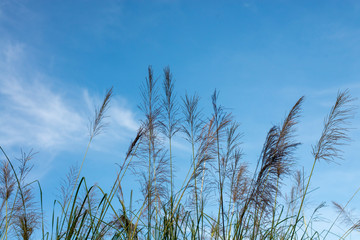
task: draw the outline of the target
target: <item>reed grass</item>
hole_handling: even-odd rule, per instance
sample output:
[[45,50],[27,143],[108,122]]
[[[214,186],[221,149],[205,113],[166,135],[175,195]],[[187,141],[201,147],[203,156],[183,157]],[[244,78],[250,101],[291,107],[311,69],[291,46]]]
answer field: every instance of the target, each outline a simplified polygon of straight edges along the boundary
[[[28,154],[22,153],[19,159],[11,160],[0,145],[4,158],[0,167],[0,239],[33,239],[34,231],[41,231],[42,240],[55,239],[202,239],[325,239],[330,235],[336,239],[347,239],[353,231],[360,231],[360,220],[350,214],[348,207],[360,190],[360,187],[344,205],[333,202],[338,214],[327,230],[313,229],[312,224],[318,212],[325,207],[324,203],[319,204],[308,217],[305,213],[304,208],[310,192],[309,187],[316,168],[321,161],[331,162],[341,158],[341,146],[349,141],[349,125],[354,112],[353,99],[347,90],[339,92],[334,105],[325,119],[322,133],[318,141],[312,148],[313,162],[308,176],[302,171],[296,169],[296,150],[300,144],[296,139],[296,129],[299,124],[304,97],[299,98],[281,123],[269,129],[254,171],[250,169],[251,160],[245,161],[242,146],[242,133],[241,126],[234,118],[219,102],[219,92],[215,90],[211,97],[212,113],[206,117],[200,109],[200,97],[196,94],[185,94],[180,102],[177,101],[172,73],[169,67],[164,68],[162,86],[163,91],[159,91],[158,82],[150,66],[145,82],[140,89],[142,102],[139,106],[144,116],[135,138],[131,141],[124,161],[119,164],[119,170],[109,191],[105,192],[99,185],[88,186],[86,179],[80,175],[93,138],[102,133],[106,125],[106,112],[111,101],[112,89],[108,90],[100,107],[95,110],[95,114],[89,128],[90,132],[89,142],[80,166],[70,168],[59,188],[59,195],[54,202],[50,225],[44,222],[42,191],[39,181],[29,182],[28,175],[32,168],[31,159],[35,156],[32,152]],[[133,189],[129,196],[123,192],[124,178],[128,173],[134,173],[140,181],[142,197],[134,200]],[[174,153],[174,143],[177,138],[185,138],[191,153],[188,159],[178,159]],[[188,173],[180,178],[175,175],[176,163],[189,164]],[[341,233],[333,234],[333,227],[341,221],[347,228]],[[285,181],[294,178],[294,184],[287,193],[283,187]]]

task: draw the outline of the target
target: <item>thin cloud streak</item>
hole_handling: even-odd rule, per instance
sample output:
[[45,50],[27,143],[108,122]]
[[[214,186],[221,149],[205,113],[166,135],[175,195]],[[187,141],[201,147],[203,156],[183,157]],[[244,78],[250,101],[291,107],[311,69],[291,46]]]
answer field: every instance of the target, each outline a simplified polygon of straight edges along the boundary
[[[0,144],[9,147],[32,147],[38,150],[62,150],[83,144],[88,139],[88,118],[92,113],[89,104],[97,102],[95,98],[90,97],[87,90],[84,90],[84,94],[74,99],[69,98],[59,92],[66,92],[51,86],[52,79],[44,74],[40,74],[35,70],[27,70],[23,63],[27,60],[24,46],[20,44],[13,44],[0,49],[0,99],[1,97],[0,108],[1,114],[0,123],[2,127],[0,129]],[[116,132],[121,135],[123,131],[132,133],[136,131],[138,126],[133,112],[122,105],[118,99],[114,99],[109,114],[111,118],[111,122],[116,124],[110,124],[111,132]],[[85,108],[79,108],[82,104]]]
[[83,132],[84,120],[77,111],[67,104],[61,95],[55,92],[46,84],[46,80],[50,80],[48,77],[22,69],[22,63],[25,62],[24,47],[18,44],[13,45],[9,45],[3,49],[4,57],[0,62],[0,69],[1,73],[0,80],[0,95],[2,99],[0,107],[2,113],[0,133],[0,143],[7,145],[33,146],[39,148],[57,148],[64,145],[70,137],[76,141],[81,139],[81,132]]

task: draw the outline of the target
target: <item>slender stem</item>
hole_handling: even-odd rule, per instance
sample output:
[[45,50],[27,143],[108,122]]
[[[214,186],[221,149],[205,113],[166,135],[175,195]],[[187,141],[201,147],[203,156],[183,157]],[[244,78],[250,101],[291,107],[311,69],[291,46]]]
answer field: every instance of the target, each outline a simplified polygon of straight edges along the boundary
[[[2,147],[0,145],[0,149],[3,154],[7,160],[10,165],[10,166],[12,169],[16,180],[18,185],[18,188],[17,188],[20,194],[24,210],[24,214],[26,215],[26,208],[24,195],[22,191],[22,187],[19,179],[17,175],[14,167],[9,158]],[[16,200],[16,196],[14,200],[14,205],[13,205],[14,207]],[[12,208],[11,213],[13,210]]]
[[[158,223],[158,212],[160,207],[159,204],[160,204],[158,192],[157,187],[156,169],[156,162],[155,149],[154,142],[151,142],[152,148],[152,152],[153,168],[153,172],[154,190],[154,195],[155,203],[154,201],[155,209],[155,225],[159,224]],[[156,227],[155,230],[156,232]]]
[[7,232],[8,218],[8,213],[7,215],[8,209],[8,201],[7,198],[5,203],[6,205],[6,217],[5,232],[5,239],[7,240]]
[[[220,202],[219,215],[220,213],[220,208],[221,210],[222,221],[223,235],[223,239],[225,240],[225,225],[224,214],[223,197],[223,184],[221,166],[220,153],[220,149],[218,124],[216,125],[217,129],[216,133],[217,137],[217,148],[218,164],[219,178],[220,196]],[[216,122],[217,124],[217,121]],[[220,218],[219,219],[220,221]]]
[[279,178],[278,176],[277,181],[276,190],[274,203],[273,212],[272,224],[270,238],[273,239],[274,239],[273,235],[275,220],[276,208],[277,200],[278,192],[279,182]]
[[[171,133],[169,133],[169,149],[170,167],[170,183],[171,187],[170,204],[170,219],[169,219],[171,223],[174,221],[173,220],[173,210],[174,212],[173,206],[174,208],[173,201],[174,201],[173,196],[173,171],[172,154],[172,140]],[[171,225],[170,232],[170,238],[176,237],[172,235],[174,230],[173,225],[172,223]],[[169,120],[169,127],[170,125],[170,118]]]
[[317,155],[316,154],[312,167],[307,183],[303,196],[301,202],[297,215],[293,228],[292,234],[291,237],[292,240],[294,236],[296,231],[296,226],[299,219],[299,218],[303,205],[307,192],[308,188],[310,184],[311,177],[312,177],[315,166],[318,159]]
[[[149,150],[148,148],[149,154],[149,158],[148,175],[148,185],[147,183],[148,191],[148,226],[148,240],[152,239],[151,238],[151,163],[152,165],[151,160],[151,137],[149,137]],[[151,132],[151,130],[149,131]],[[151,133],[149,134],[151,135]]]
[[79,169],[79,171],[77,175],[75,183],[73,188],[69,199],[70,199],[67,204],[67,205],[63,221],[61,226],[60,231],[61,232],[64,225],[65,224],[66,214],[68,212],[70,205],[72,201],[71,200],[75,191],[80,174],[83,166],[92,141],[93,137],[94,136],[90,136],[90,138],[84,155],[82,161],[81,165]]
[[[203,171],[203,175],[202,179],[200,195],[201,210],[202,214],[204,210],[204,208],[203,191],[205,178],[205,174],[206,160],[204,163]],[[204,222],[203,218],[203,214],[201,216],[202,227],[201,228],[202,232],[201,230],[201,235],[202,235],[204,230],[203,228]],[[202,239],[201,237],[200,239]]]
[[196,167],[195,151],[194,140],[194,130],[192,125],[191,128],[191,139],[192,151],[193,167],[194,167],[193,172],[194,177],[195,175],[194,182],[195,180],[194,185],[195,199],[196,217],[196,221],[197,223],[199,216],[198,209],[198,205],[197,188],[197,184]]
[[[345,206],[344,205],[344,210],[348,205],[350,203],[360,190],[360,187],[359,187],[347,202]],[[334,220],[332,224],[328,230],[325,236],[324,235],[324,240],[332,228],[335,224],[338,219],[341,215],[341,213],[339,213],[335,220]]]
[[[173,171],[172,154],[172,141],[171,141],[172,139],[170,135],[169,140],[169,149],[170,165],[170,177],[171,191],[171,195],[170,199],[172,200],[173,196]],[[171,206],[173,205],[171,201]],[[172,211],[172,206],[171,209]]]

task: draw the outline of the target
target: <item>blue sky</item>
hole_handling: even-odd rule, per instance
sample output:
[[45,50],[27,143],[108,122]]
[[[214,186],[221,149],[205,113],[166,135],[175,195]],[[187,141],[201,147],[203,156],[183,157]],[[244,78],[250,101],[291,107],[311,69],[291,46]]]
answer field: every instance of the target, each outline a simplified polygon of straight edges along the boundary
[[[87,159],[83,173],[92,183],[107,184],[115,177],[115,164],[121,162],[131,138],[135,135],[141,114],[137,107],[140,102],[139,87],[145,78],[148,65],[152,65],[156,76],[161,76],[163,67],[170,66],[176,81],[177,96],[197,92],[201,97],[201,104],[205,112],[210,111],[210,96],[215,88],[220,91],[220,102],[232,111],[242,126],[245,160],[253,165],[259,155],[268,129],[274,124],[278,124],[298,98],[305,94],[306,99],[300,124],[298,128],[298,139],[303,143],[298,152],[298,167],[309,173],[312,164],[311,145],[315,144],[321,132],[323,119],[334,101],[338,90],[349,88],[354,97],[360,98],[360,3],[356,1],[252,1],[248,0],[228,1],[178,1],[174,0],[138,1],[15,1],[1,0],[0,5],[0,143],[12,158],[18,156],[21,148],[25,151],[32,149],[37,152],[33,177],[40,180],[49,210],[57,193],[56,186],[69,167],[82,159],[88,138],[88,117],[92,115],[94,105],[99,104],[106,89],[114,85],[115,96],[111,104],[108,130],[94,141]],[[345,203],[359,185],[360,166],[358,152],[360,148],[360,119],[358,114],[354,119],[351,145],[343,147],[345,159],[340,165],[321,163],[317,167],[312,187],[319,188],[314,194],[313,206],[324,200],[329,203],[333,200]],[[177,151],[188,151],[179,138]],[[323,213],[331,215],[331,206]],[[126,180],[132,183],[136,181],[130,177]]]

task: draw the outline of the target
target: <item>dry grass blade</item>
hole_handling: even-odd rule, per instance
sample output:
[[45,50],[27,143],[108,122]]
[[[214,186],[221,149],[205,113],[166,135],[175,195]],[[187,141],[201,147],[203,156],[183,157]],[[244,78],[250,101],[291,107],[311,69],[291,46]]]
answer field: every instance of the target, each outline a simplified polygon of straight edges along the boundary
[[[360,222],[347,207],[360,189],[356,191],[345,205],[333,203],[339,214],[327,232],[313,232],[314,222],[321,219],[320,210],[326,205],[322,202],[312,213],[304,209],[308,198],[308,191],[316,163],[321,160],[332,161],[341,156],[340,146],[348,141],[348,124],[353,115],[352,99],[349,94],[348,90],[338,93],[335,104],[324,121],[324,127],[320,139],[312,148],[314,159],[310,174],[305,179],[305,170],[294,172],[295,157],[294,153],[300,143],[295,140],[296,130],[304,97],[299,99],[280,124],[273,126],[268,132],[260,155],[255,163],[255,171],[250,174],[250,165],[243,161],[240,127],[229,111],[218,104],[218,91],[214,91],[211,97],[211,112],[208,118],[203,117],[200,108],[198,95],[184,95],[181,108],[174,93],[174,82],[169,66],[163,69],[162,95],[158,94],[158,89],[151,65],[147,70],[146,81],[140,86],[142,101],[139,107],[144,116],[137,133],[124,157],[110,191],[101,188],[95,184],[89,188],[84,176],[80,178],[82,168],[94,136],[102,132],[113,89],[107,91],[101,105],[97,108],[89,127],[90,138],[80,168],[71,168],[59,190],[61,199],[54,202],[51,232],[45,232],[43,211],[42,190],[39,181],[29,182],[33,152],[28,154],[22,153],[16,164],[11,161],[0,145],[0,149],[7,161],[0,163],[0,238],[6,240],[11,238],[32,239],[42,219],[42,239],[194,239],[253,239],[325,239],[338,218],[348,225],[340,240],[350,237],[351,232],[360,230]],[[179,159],[181,176],[185,176],[182,183],[173,184],[172,145],[176,154],[186,159]],[[133,198],[134,176],[125,177],[130,169],[136,174],[142,191]],[[182,146],[182,142],[172,141],[176,133],[184,137],[189,146]],[[295,184],[292,188],[283,186],[290,176],[294,176]],[[40,209],[34,190],[34,183],[38,183],[40,192]],[[184,171],[187,155],[191,154],[188,172]],[[130,189],[130,205],[125,203]],[[283,190],[290,190],[290,195],[283,196]],[[113,203],[117,195],[119,202]]]
[[[248,190],[249,181],[247,175],[247,165],[243,164],[238,164],[241,166],[236,166],[232,172],[233,172],[233,174],[231,182],[231,192],[230,190],[231,195],[231,199],[234,204],[235,207],[236,205],[236,210],[238,210],[238,207],[241,201],[244,200],[246,193]],[[236,154],[235,158],[239,158],[240,157],[236,157],[240,154],[234,153]]]
[[227,130],[227,142],[226,151],[223,155],[222,159],[223,159],[222,165],[224,165],[225,175],[229,182],[229,192],[230,200],[234,206],[238,206],[240,201],[244,198],[248,187],[247,166],[245,163],[240,162],[243,156],[242,150],[240,147],[240,139],[243,134],[238,132],[239,124],[234,121]]
[[101,106],[99,107],[101,108],[96,108],[95,111],[94,119],[91,121],[90,122],[90,137],[91,139],[99,134],[103,131],[106,126],[106,123],[103,122],[103,119],[107,117],[105,114],[109,106],[110,100],[113,93],[113,87],[111,87],[106,93],[105,97]]
[[[329,161],[333,161],[337,158],[341,158],[341,151],[339,148],[339,146],[344,144],[351,139],[346,135],[349,130],[348,126],[350,122],[348,121],[353,117],[355,108],[351,104],[354,100],[349,93],[349,89],[344,91],[339,91],[335,103],[332,107],[329,114],[324,121],[324,127],[320,138],[316,145],[312,149],[312,153],[314,157],[314,161],[301,202],[295,222],[296,223],[298,222],[300,214],[308,189],[313,173],[316,163],[321,160]],[[295,234],[296,224],[295,223],[292,233],[292,238]],[[332,225],[326,234],[324,238],[328,235],[333,225]]]
[[351,215],[352,214],[344,209],[346,208],[342,207],[339,203],[332,201],[333,205],[341,217],[342,222],[347,225],[352,227],[352,226],[356,225],[356,222]]
[[169,165],[167,160],[165,156],[165,152],[160,149],[155,153],[155,159],[156,159],[154,172],[153,174],[152,183],[151,183],[153,187],[151,191],[151,195],[154,200],[152,201],[156,202],[160,206],[163,200],[164,199],[168,199],[168,189],[165,187],[168,185],[169,181]]
[[[216,139],[216,147],[217,165],[214,170],[218,172],[218,177],[217,182],[218,180],[219,200],[219,204],[218,221],[220,221],[220,214],[222,221],[222,236],[225,240],[225,233],[226,229],[225,224],[224,200],[224,196],[223,192],[225,179],[227,174],[226,172],[227,164],[229,159],[228,154],[232,154],[227,150],[227,156],[222,156],[221,153],[223,147],[222,142],[224,136],[226,132],[226,127],[230,124],[232,119],[231,114],[226,113],[221,105],[218,105],[217,101],[219,93],[215,90],[212,96],[213,114],[214,123],[215,127]],[[227,143],[228,144],[228,150],[232,150],[229,146],[232,143],[230,138],[235,136],[228,135]],[[230,144],[229,145],[229,140],[230,140]]]
[[156,84],[157,83],[156,79],[154,79],[153,75],[153,71],[151,66],[149,66],[148,69],[148,77],[147,77],[145,82],[140,88],[141,95],[142,97],[142,104],[138,106],[140,110],[144,113],[146,119],[143,123],[146,129],[150,131],[157,127],[158,123],[158,118],[161,112],[160,109],[159,104],[158,106],[159,102],[158,90]]
[[30,162],[35,154],[31,150],[28,154],[22,151],[21,152],[21,157],[17,159],[19,163],[18,171],[18,176],[20,185],[18,186],[21,193],[21,198],[16,198],[13,211],[14,212],[13,221],[15,231],[17,236],[18,234],[23,239],[29,239],[34,232],[34,230],[40,227],[41,219],[41,215],[40,210],[34,196],[33,187],[30,183],[28,183],[26,178],[30,171],[32,170],[33,166]]
[[215,90],[212,96],[213,114],[215,124],[216,128],[216,133],[218,141],[219,143],[224,136],[225,135],[227,126],[231,123],[232,118],[231,114],[227,114],[222,106],[217,104],[217,101],[219,94],[220,93]]
[[202,122],[200,119],[201,115],[201,114],[198,108],[200,97],[196,94],[192,95],[194,96],[190,96],[186,93],[185,98],[182,98],[183,104],[183,106],[184,124],[182,125],[182,129],[186,136],[186,138],[190,143],[193,139],[195,142],[199,140],[199,132],[201,128]]
[[162,118],[161,116],[162,121],[160,121],[162,133],[169,138],[173,137],[179,130],[179,120],[177,116],[178,114],[178,110],[179,110],[175,100],[176,97],[174,93],[174,81],[169,67],[165,67],[167,68],[164,68],[164,73],[163,90],[164,88],[165,95],[161,102],[162,104],[163,109],[162,114]]
[[241,145],[240,138],[241,138],[243,134],[238,132],[239,124],[235,122],[233,122],[227,130],[226,133],[226,151],[223,157],[222,158],[222,164],[224,167],[225,172],[228,172],[228,166],[229,162],[232,162],[229,160],[234,160],[233,164],[237,165],[242,156],[242,153],[240,149],[240,143]]
[[33,166],[33,164],[29,164],[29,163],[37,153],[33,153],[33,149],[32,151],[31,149],[29,153],[26,153],[21,150],[21,157],[16,159],[19,163],[19,168],[18,166],[19,174],[19,178],[20,182],[23,182],[26,177],[27,177],[28,173],[32,170]]
[[[161,108],[159,102],[158,88],[156,84],[158,80],[154,79],[152,67],[148,66],[148,75],[145,82],[141,87],[142,104],[139,107],[145,116],[145,118],[142,122],[142,126],[144,130],[144,136],[142,139],[138,154],[139,160],[134,162],[133,163],[135,174],[141,174],[142,180],[142,192],[147,202],[145,214],[146,212],[148,218],[147,222],[148,234],[147,238],[150,239],[152,224],[152,215],[154,212],[156,216],[155,218],[157,224],[158,220],[158,217],[160,209],[161,199],[164,194],[164,184],[168,184],[164,176],[167,174],[168,170],[166,161],[164,159],[164,155],[162,145],[158,137],[160,124],[159,119],[161,115]],[[156,210],[153,212],[152,206]]]
[[301,198],[301,196],[303,192],[303,181],[302,172],[298,170],[298,171],[295,172],[294,177],[295,183],[292,187],[290,193],[290,197],[285,196],[287,203],[288,207],[287,211],[291,213],[291,215],[293,215],[296,208],[298,202]]
[[216,140],[216,135],[214,129],[214,119],[210,119],[209,122],[204,125],[198,138],[197,137],[199,144],[198,149],[195,156],[196,161],[195,166],[195,174],[191,178],[195,178],[199,176],[202,172],[206,170],[206,166],[205,164],[213,159],[216,152],[215,148]]
[[60,196],[58,196],[61,200],[62,205],[63,207],[71,200],[70,197],[72,189],[75,187],[77,178],[77,175],[79,171],[79,167],[78,167],[75,165],[74,165],[70,167],[65,179],[63,179],[59,190],[60,192]]
[[[131,143],[126,154],[125,160],[124,163],[125,165],[126,160],[131,156],[135,154],[136,148],[137,145],[141,142],[141,138],[143,137],[145,131],[144,130],[142,127],[140,127],[137,132],[137,134],[133,141]],[[123,169],[123,165],[121,169]]]
[[341,158],[341,152],[342,152],[339,148],[339,146],[343,145],[350,140],[347,134],[349,130],[348,125],[349,125],[349,121],[352,117],[353,119],[355,107],[350,104],[355,100],[350,96],[348,89],[342,92],[338,92],[337,98],[335,103],[326,119],[324,121],[324,126],[322,134],[317,144],[313,148],[312,152],[314,157],[317,161],[322,160],[329,161],[333,161],[337,158]]
[[115,226],[119,229],[122,229],[125,233],[122,239],[130,239],[137,240],[138,238],[138,230],[135,224],[131,222],[131,220],[124,214],[120,216],[120,219],[117,219],[113,222],[115,222]]
[[[9,212],[9,200],[15,188],[16,182],[15,176],[12,172],[9,161],[2,161],[2,163],[0,175],[0,197],[2,200],[0,210],[0,229],[4,232],[3,235],[7,237],[8,233],[8,230],[10,226],[12,221]],[[4,214],[3,209],[5,205],[5,207]],[[3,218],[3,214],[6,215]],[[4,228],[3,224],[5,224]]]
[[294,142],[295,125],[298,123],[298,119],[300,115],[301,106],[304,100],[304,97],[301,97],[296,103],[291,110],[284,122],[280,131],[277,146],[278,151],[275,155],[277,154],[279,158],[276,162],[277,162],[276,168],[278,177],[280,177],[284,174],[289,174],[293,161],[293,157],[294,151],[300,143],[298,142]]
[[297,124],[302,103],[304,98],[302,96],[296,103],[291,110],[284,121],[281,128],[277,126],[272,127],[268,133],[265,144],[262,151],[261,160],[261,167],[256,178],[255,186],[251,194],[251,198],[258,204],[263,204],[268,207],[274,198],[274,194],[277,192],[279,184],[279,180],[290,173],[291,166],[293,165],[293,155],[294,151],[300,143],[294,142],[293,137],[294,139],[295,125]]
[[360,220],[356,222],[352,227],[352,229],[357,230],[355,231],[360,231]]
[[144,197],[144,208],[143,215],[147,215],[147,217],[154,217],[152,213],[153,209],[154,211],[153,205],[161,205],[162,203],[162,199],[166,199],[168,193],[164,183],[168,183],[168,177],[166,174],[166,169],[165,165],[159,163],[156,169],[156,175],[155,173],[156,178],[148,178],[147,174],[143,173],[141,173],[142,179],[140,180],[141,184],[141,191]]
[[5,203],[10,197],[14,189],[16,182],[16,181],[12,173],[12,171],[7,161],[2,161],[1,167],[0,180],[0,197],[2,200],[1,208],[0,209],[0,213]]
[[276,172],[277,174],[276,167],[277,163],[271,160],[272,153],[276,151],[275,148],[277,140],[279,136],[279,132],[278,128],[273,126],[268,133],[264,147],[262,153],[262,164],[259,172],[255,181],[255,185],[252,191],[250,199],[260,205],[260,204],[269,205],[276,190],[276,179],[277,181]]
[[352,216],[351,211],[344,210],[346,206],[344,207],[337,203],[333,201],[332,203],[339,214],[343,223],[349,227],[348,231],[344,234],[346,236],[352,232],[353,230],[360,231],[360,220],[358,219],[356,219]]
[[163,87],[165,94],[161,102],[162,110],[160,125],[160,129],[165,136],[167,137],[168,141],[168,153],[170,172],[170,200],[169,198],[170,206],[170,213],[171,219],[173,215],[174,191],[174,186],[173,182],[174,176],[172,142],[172,138],[180,129],[180,124],[178,116],[178,106],[176,101],[176,97],[174,93],[174,82],[169,66],[164,69],[164,76]]

